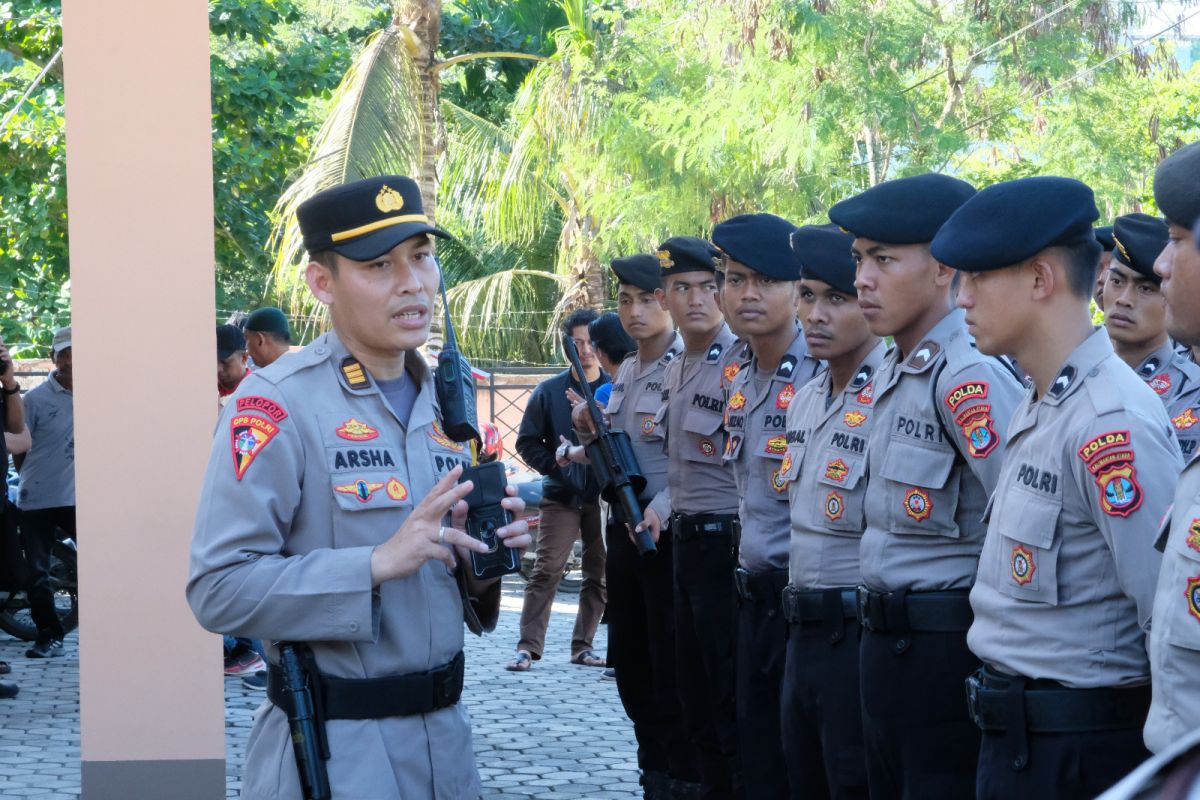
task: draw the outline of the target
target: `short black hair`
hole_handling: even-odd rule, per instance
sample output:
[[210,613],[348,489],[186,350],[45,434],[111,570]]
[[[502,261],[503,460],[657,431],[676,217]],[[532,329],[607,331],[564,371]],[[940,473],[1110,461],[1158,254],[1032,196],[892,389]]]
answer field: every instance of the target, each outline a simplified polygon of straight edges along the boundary
[[291,340],[290,335],[274,331],[250,331],[247,333],[260,333],[280,344],[291,344]]
[[334,250],[330,249],[309,253],[310,260],[328,268],[331,272],[336,273],[338,265],[337,253]]
[[599,316],[596,310],[589,308],[580,308],[572,312],[566,319],[563,324],[562,331],[566,337],[570,338],[575,329],[582,326],[587,327]]
[[1093,235],[1079,242],[1057,246],[1053,249],[1058,250],[1065,263],[1069,287],[1072,293],[1078,297],[1090,299],[1093,295],[1103,247]]
[[636,342],[626,333],[617,314],[611,311],[599,316],[588,325],[589,336],[594,347],[605,355],[612,363],[617,364],[624,360],[628,354],[636,350]]

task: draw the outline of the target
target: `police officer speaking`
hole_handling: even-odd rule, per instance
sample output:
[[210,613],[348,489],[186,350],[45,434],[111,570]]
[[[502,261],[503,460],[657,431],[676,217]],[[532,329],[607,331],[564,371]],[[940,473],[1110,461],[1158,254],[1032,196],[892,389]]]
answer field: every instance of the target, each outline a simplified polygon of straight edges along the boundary
[[1106,330],[1093,330],[1088,305],[1101,252],[1091,227],[1098,214],[1090,187],[1069,178],[1031,177],[988,186],[965,203],[943,226],[931,246],[935,258],[964,272],[957,298],[981,352],[1012,353],[1033,381],[1007,432],[1008,439],[971,601],[975,616],[967,643],[985,664],[968,683],[969,712],[982,731],[976,797],[986,800],[1020,797],[1092,798],[1145,758],[1140,733],[1150,699],[1146,637],[1160,556],[1153,547],[1159,521],[1169,506],[1181,460],[1163,406],[1153,391],[1115,355]]
[[[327,744],[328,784],[335,798],[475,798],[480,792],[467,713],[462,703],[464,615],[476,632],[496,623],[499,582],[475,583],[466,573],[462,560],[487,548],[462,531],[470,482],[455,484],[472,455],[468,447],[445,436],[432,377],[416,349],[426,341],[440,277],[429,235],[447,237],[425,217],[416,183],[405,177],[387,175],[324,190],[301,205],[297,215],[311,260],[305,273],[309,289],[329,310],[333,329],[302,350],[246,377],[224,410],[215,438],[196,519],[187,596],[198,621],[210,630],[288,644],[304,654],[319,730]],[[281,647],[272,644],[267,706],[257,714],[247,748],[242,797],[255,800],[301,797],[302,788],[289,733],[288,708],[296,712],[277,665]],[[499,529],[504,546],[520,548],[530,541],[523,521]],[[501,503],[514,513],[524,505],[512,495]]]
[[978,731],[964,715],[964,681],[979,663],[965,646],[970,610],[967,593],[973,581],[985,529],[981,519],[999,472],[1005,427],[1020,396],[1020,385],[1006,364],[976,352],[950,296],[953,272],[930,254],[929,244],[946,218],[975,192],[969,184],[947,176],[927,174],[882,183],[830,208],[830,220],[854,234],[858,299],[872,333],[895,338],[873,384],[874,419],[868,454],[870,488],[865,501],[865,526],[860,554],[863,583],[858,605],[863,631],[860,654],[864,731],[870,793],[878,797],[957,799],[971,795],[978,752]]

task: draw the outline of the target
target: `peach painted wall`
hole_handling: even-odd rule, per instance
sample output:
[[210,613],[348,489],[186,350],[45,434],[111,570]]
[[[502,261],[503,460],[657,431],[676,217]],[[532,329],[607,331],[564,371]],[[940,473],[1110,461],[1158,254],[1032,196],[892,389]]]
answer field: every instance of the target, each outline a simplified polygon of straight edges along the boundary
[[189,539],[214,421],[214,297],[208,5],[204,0],[63,0],[69,220],[72,278],[81,623],[81,748],[83,761],[224,759],[224,723],[220,639],[199,629],[184,600]]

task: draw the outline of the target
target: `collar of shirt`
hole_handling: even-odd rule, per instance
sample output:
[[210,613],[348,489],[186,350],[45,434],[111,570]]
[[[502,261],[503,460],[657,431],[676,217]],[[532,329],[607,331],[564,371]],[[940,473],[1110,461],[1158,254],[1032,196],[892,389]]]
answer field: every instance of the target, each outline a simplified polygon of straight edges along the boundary
[[1136,371],[1143,380],[1150,380],[1173,364],[1179,358],[1169,338],[1166,343],[1144,359]]
[[1114,355],[1114,350],[1106,329],[1101,325],[1070,354],[1044,396],[1035,400],[1031,390],[1029,396],[1031,402],[1042,402],[1048,405],[1057,406],[1076,391],[1083,384],[1085,376],[1089,375],[1103,360]]
[[[317,356],[328,353],[335,366],[338,380],[344,391],[350,394],[362,396],[381,393],[370,373],[348,350],[333,330],[313,342],[312,346]],[[418,350],[405,351],[405,366],[419,390],[408,423],[408,430],[415,430],[440,416],[432,380],[432,372],[428,367],[423,356]]]
[[947,342],[956,335],[965,335],[965,311],[960,308],[954,308],[934,326],[908,356],[900,366],[901,371],[916,374],[927,370],[938,361],[938,356],[945,351]]

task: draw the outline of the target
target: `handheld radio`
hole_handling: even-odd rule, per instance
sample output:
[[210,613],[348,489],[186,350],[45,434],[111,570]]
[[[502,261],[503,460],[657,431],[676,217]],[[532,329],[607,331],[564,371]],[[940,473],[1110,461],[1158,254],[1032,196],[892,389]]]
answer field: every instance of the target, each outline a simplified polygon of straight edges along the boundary
[[458,348],[455,330],[451,318],[443,277],[439,286],[444,309],[445,343],[439,355],[435,376],[435,388],[441,412],[443,429],[449,438],[460,443],[480,439],[475,397],[475,383],[471,367]]

